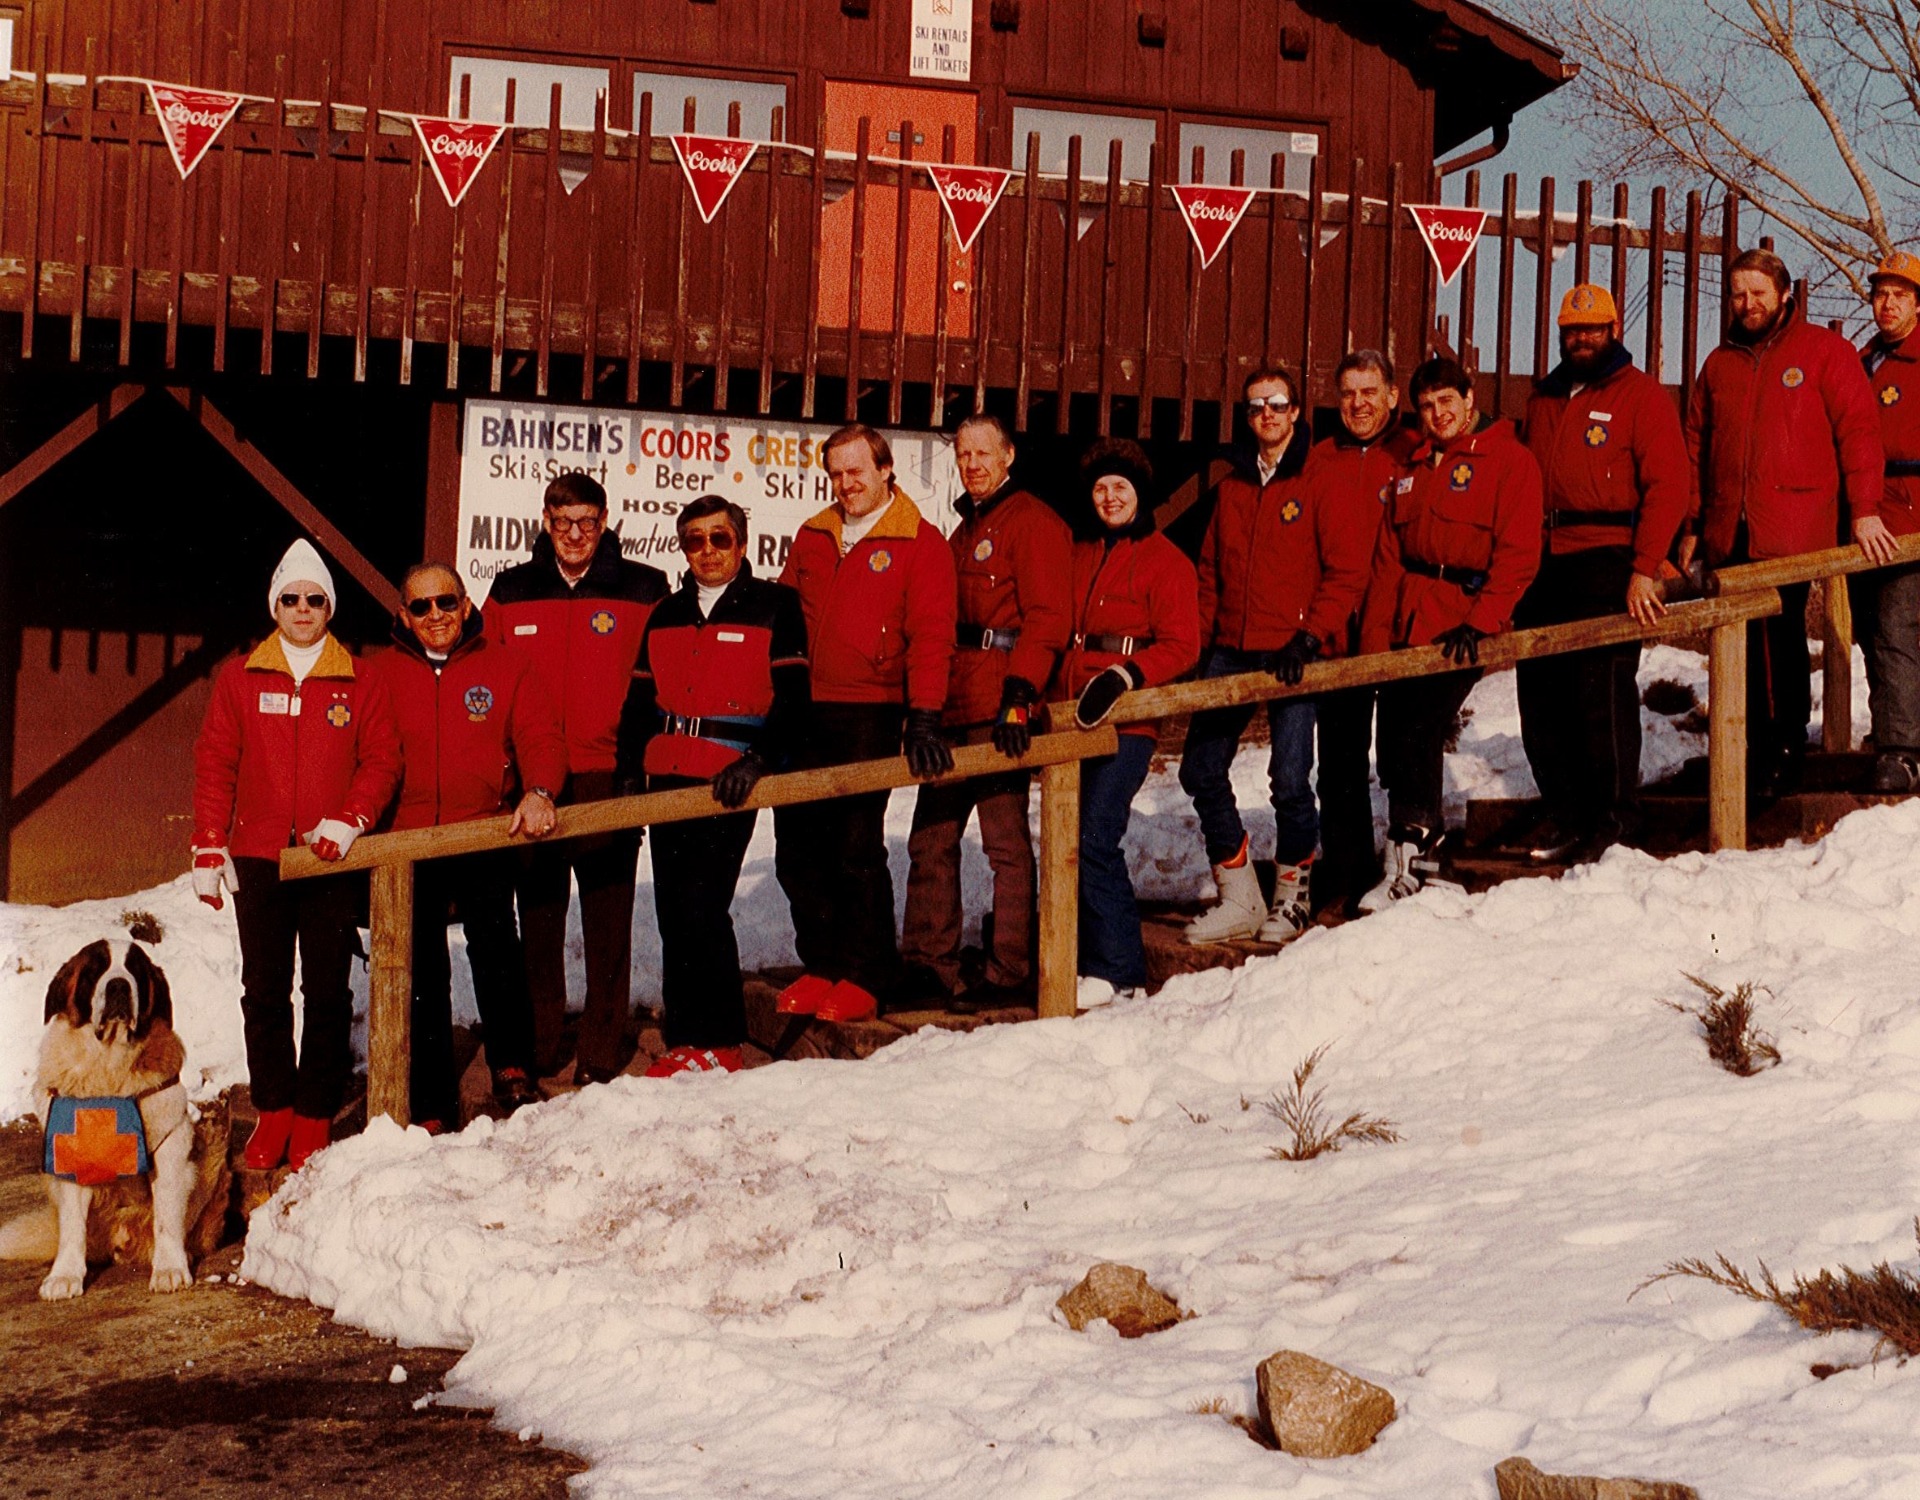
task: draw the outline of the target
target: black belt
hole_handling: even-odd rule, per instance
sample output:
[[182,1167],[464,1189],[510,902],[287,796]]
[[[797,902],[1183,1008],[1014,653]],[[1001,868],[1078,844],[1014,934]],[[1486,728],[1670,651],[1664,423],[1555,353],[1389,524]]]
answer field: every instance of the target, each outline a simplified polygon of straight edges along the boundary
[[754,734],[766,724],[766,716],[686,716],[659,711],[662,722],[662,733],[702,739],[744,752],[752,747]]
[[1546,523],[1549,528],[1560,527],[1583,526],[1615,528],[1632,530],[1636,524],[1635,513],[1612,510],[1574,509],[1551,509],[1547,511]]
[[1128,635],[1106,634],[1081,634],[1074,637],[1073,643],[1076,648],[1098,652],[1130,656],[1154,644],[1154,638]]
[[1885,463],[1885,477],[1893,477],[1920,476],[1920,459],[1898,459],[1888,458]]
[[1478,570],[1449,565],[1439,565],[1413,559],[1403,559],[1403,569],[1408,572],[1456,585],[1468,596],[1476,595],[1488,581],[1489,573],[1485,570]]
[[956,645],[964,649],[992,650],[1011,650],[1019,638],[1019,631],[1012,629],[998,629],[964,623],[956,625]]

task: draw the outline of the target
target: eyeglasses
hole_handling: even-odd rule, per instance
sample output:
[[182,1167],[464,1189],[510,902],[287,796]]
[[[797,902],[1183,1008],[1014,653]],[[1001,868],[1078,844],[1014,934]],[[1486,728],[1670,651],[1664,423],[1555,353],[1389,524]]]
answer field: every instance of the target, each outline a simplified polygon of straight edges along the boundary
[[557,534],[576,534],[589,537],[602,529],[604,522],[602,518],[570,519],[550,515],[547,519],[548,529]]
[[709,533],[690,533],[679,538],[680,551],[689,556],[706,550],[723,551],[732,551],[740,544],[730,531],[722,530]]
[[299,607],[304,602],[309,608],[318,609],[328,606],[328,596],[324,593],[312,593],[303,595],[296,592],[286,592],[279,595],[278,602],[281,607],[290,609]]
[[1292,408],[1290,399],[1284,396],[1275,395],[1261,398],[1248,398],[1246,404],[1249,417],[1257,417],[1264,412],[1274,415],[1283,414]]
[[456,611],[461,601],[461,595],[449,593],[431,596],[407,599],[405,606],[407,612],[415,618],[425,618],[431,611],[436,609],[442,613],[450,614]]

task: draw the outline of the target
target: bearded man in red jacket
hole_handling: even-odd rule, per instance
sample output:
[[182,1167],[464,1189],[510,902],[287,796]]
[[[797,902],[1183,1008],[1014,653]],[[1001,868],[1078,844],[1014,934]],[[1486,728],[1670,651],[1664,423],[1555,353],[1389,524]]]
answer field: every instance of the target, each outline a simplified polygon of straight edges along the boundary
[[[1731,319],[1722,343],[1708,357],[1695,384],[1686,429],[1698,500],[1698,545],[1710,567],[1821,550],[1840,544],[1840,503],[1845,502],[1852,537],[1875,563],[1892,561],[1895,541],[1880,517],[1884,460],[1875,400],[1855,349],[1840,335],[1806,322],[1785,264],[1771,251],[1754,249],[1737,256],[1728,270]],[[1782,614],[1750,624],[1748,681],[1749,793],[1769,800],[1798,787],[1811,711],[1809,656],[1804,621],[1809,584],[1782,586]]]
[[[556,706],[530,658],[490,640],[455,568],[427,561],[408,570],[393,630],[393,648],[376,662],[394,703],[403,754],[402,781],[392,827],[400,831],[513,812],[509,832],[538,840],[556,826],[556,791],[567,775],[566,749]],[[460,1126],[452,1041],[448,926],[456,911],[463,930],[495,1100],[510,1112],[535,1100],[533,1024],[522,949],[514,913],[514,857],[508,850],[422,861],[416,868],[412,951],[411,1114],[432,1133]]]

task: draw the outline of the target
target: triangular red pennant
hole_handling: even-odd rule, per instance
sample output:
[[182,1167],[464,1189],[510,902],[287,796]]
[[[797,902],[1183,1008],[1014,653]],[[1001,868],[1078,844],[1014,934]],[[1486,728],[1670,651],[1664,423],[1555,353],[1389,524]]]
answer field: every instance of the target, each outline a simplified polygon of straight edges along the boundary
[[1255,192],[1251,187],[1192,185],[1170,185],[1200,255],[1201,269],[1208,267],[1217,256],[1249,207]]
[[745,170],[757,146],[756,141],[684,134],[671,136],[671,140],[697,204],[704,223],[710,223]]
[[1442,286],[1450,284],[1472,253],[1484,226],[1487,211],[1477,208],[1433,205],[1407,205],[1440,274]]
[[506,129],[505,125],[480,123],[415,115],[411,117],[424,149],[427,161],[450,207],[457,208]]
[[985,222],[997,204],[1013,174],[1009,170],[994,167],[928,164],[927,170],[948,214],[961,254],[969,251]]
[[189,176],[239,109],[246,96],[219,91],[201,90],[147,81],[151,102],[173,160],[183,180]]

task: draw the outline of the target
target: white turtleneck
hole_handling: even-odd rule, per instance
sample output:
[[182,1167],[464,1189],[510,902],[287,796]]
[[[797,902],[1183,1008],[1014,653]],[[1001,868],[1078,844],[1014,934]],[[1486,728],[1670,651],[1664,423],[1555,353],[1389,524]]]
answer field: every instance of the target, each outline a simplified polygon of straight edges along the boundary
[[296,686],[301,685],[316,665],[326,643],[325,635],[308,647],[297,646],[282,633],[280,643]]
[[714,607],[731,584],[724,584],[709,586],[696,581],[697,604],[703,618],[710,616]]
[[843,555],[864,538],[877,524],[888,508],[885,503],[866,514],[857,518],[848,516],[843,512],[841,534]]

